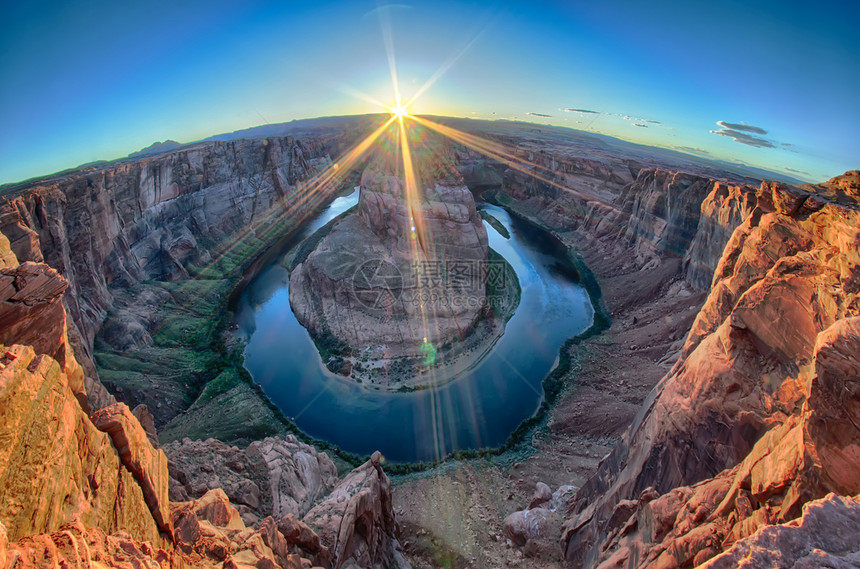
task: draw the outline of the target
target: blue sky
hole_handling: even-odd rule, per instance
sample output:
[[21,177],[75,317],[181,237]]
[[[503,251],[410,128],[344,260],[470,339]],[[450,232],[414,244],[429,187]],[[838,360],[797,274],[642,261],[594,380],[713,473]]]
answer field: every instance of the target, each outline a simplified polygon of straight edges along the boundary
[[410,112],[486,118],[512,118],[594,131],[723,160],[738,161],[818,182],[860,165],[860,51],[854,30],[860,11],[853,3],[747,2],[420,2],[386,5],[370,2],[270,2],[258,1],[34,2],[3,4],[0,20],[0,182],[11,182],[100,159],[118,158],[162,139],[186,142],[255,125],[310,117],[385,111],[379,105],[354,95],[358,91],[389,105],[394,99],[381,22],[388,22],[401,90],[407,100],[441,68],[447,69],[410,108]]

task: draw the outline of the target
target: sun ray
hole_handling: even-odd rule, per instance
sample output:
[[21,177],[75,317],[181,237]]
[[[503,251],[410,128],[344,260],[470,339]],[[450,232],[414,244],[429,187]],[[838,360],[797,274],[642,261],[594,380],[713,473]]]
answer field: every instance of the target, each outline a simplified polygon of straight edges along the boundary
[[[607,227],[613,227],[618,231],[624,231],[623,227],[613,222],[610,213],[623,213],[621,209],[614,203],[602,201],[591,196],[585,196],[571,187],[551,178],[559,174],[549,168],[527,160],[518,155],[515,149],[508,148],[500,143],[493,141],[449,127],[419,116],[410,116],[415,122],[488,157],[505,164],[511,168],[545,184],[567,193],[576,195],[586,203],[598,203],[605,211],[602,217]],[[588,215],[587,206],[576,209],[558,202],[559,207],[563,208],[569,215],[583,219]],[[646,241],[656,249],[662,249],[666,246],[655,238],[648,238],[643,236],[639,238]],[[669,252],[683,256],[683,250]]]
[[331,87],[345,94],[370,104],[376,108],[386,108],[386,105],[374,97],[350,86],[343,83],[332,81],[330,84]]
[[[294,190],[294,199],[268,226],[274,228],[288,219],[295,219],[296,222],[285,237],[297,231],[303,224],[322,204],[331,194],[331,190],[339,185],[360,160],[364,157],[373,145],[395,120],[392,116],[347,152],[336,158],[328,168],[299,183]],[[245,241],[254,237],[261,228],[252,224],[227,246],[202,267],[201,272],[213,268],[224,258],[231,255],[245,245]],[[285,195],[282,201],[287,199]]]
[[490,26],[492,22],[488,22],[477,34],[460,49],[460,51],[446,61],[434,73],[412,96],[408,101],[407,106],[415,102],[450,69],[453,65],[457,63],[463,55],[469,51],[472,47],[483,35]]
[[379,10],[379,19],[390,72],[395,99],[395,105],[401,105],[401,97],[398,77],[395,59],[391,24],[387,10]]

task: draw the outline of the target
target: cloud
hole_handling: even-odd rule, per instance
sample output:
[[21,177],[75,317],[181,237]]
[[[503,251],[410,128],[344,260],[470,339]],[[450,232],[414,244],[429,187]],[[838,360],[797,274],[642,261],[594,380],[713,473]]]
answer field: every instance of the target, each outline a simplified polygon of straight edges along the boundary
[[725,121],[717,121],[716,124],[724,129],[728,130],[739,131],[747,133],[751,133],[760,135],[764,135],[768,134],[768,131],[762,128],[744,123],[729,123]]
[[588,114],[601,114],[597,111],[590,110],[586,109],[570,108],[565,108],[564,111],[567,112],[585,113]]
[[552,115],[540,113],[532,112],[527,112],[526,114],[531,116],[548,118],[552,117]]
[[723,128],[719,130],[711,130],[710,133],[729,137],[736,142],[755,147],[764,148],[777,148],[773,143],[766,139],[732,129]]
[[795,146],[791,143],[782,142],[781,145],[786,147],[790,147]]
[[646,122],[653,124],[660,125],[664,124],[662,122],[653,120],[645,119],[645,123]]
[[638,123],[632,123],[632,126],[644,128],[648,128],[648,126],[644,124]]
[[784,170],[795,173],[801,174],[810,175],[808,172],[795,169],[789,167],[785,167]]
[[702,148],[686,146],[674,145],[673,148],[680,151],[687,153],[697,154],[710,155],[710,152]]

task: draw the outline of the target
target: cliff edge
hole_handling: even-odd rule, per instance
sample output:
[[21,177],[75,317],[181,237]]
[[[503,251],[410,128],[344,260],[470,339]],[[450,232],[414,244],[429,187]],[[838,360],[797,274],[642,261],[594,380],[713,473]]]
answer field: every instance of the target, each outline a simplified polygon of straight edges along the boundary
[[734,203],[734,217],[744,219],[731,235],[714,274],[710,294],[693,325],[678,362],[652,392],[624,439],[570,502],[561,544],[570,567],[696,567],[758,534],[763,526],[788,523],[804,514],[804,505],[833,493],[849,497],[860,493],[858,406],[857,382],[860,378],[860,208],[856,173],[851,172],[821,186],[804,189],[764,182],[754,196],[739,196],[726,187],[715,187],[702,206],[703,212]]

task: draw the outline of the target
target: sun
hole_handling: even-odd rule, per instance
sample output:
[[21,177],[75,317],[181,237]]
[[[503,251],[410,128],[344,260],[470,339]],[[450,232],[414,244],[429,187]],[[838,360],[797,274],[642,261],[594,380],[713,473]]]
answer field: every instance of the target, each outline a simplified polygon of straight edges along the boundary
[[402,104],[398,104],[394,106],[389,108],[393,116],[397,119],[401,119],[408,116],[407,105]]

